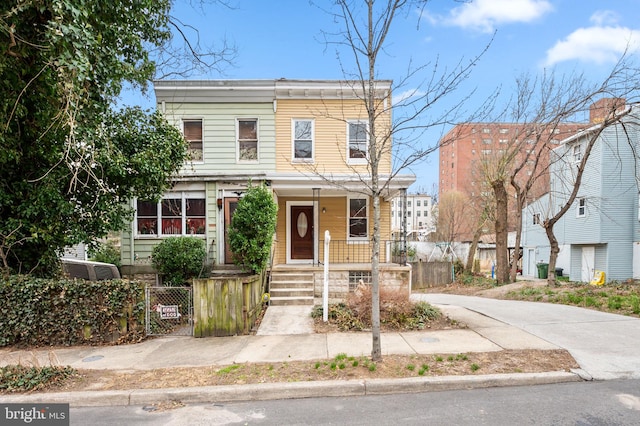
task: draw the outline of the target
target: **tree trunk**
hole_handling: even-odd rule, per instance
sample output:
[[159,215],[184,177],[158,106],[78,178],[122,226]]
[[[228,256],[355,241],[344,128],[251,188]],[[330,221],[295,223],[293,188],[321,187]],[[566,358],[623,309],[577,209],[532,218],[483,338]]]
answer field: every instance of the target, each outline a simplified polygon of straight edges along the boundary
[[491,183],[493,189],[496,201],[496,218],[495,222],[496,248],[496,277],[498,284],[504,284],[509,282],[508,253],[508,234],[507,230],[508,220],[508,195],[503,180],[497,180]]
[[510,269],[510,282],[514,282],[516,281],[518,265],[520,257],[520,250],[522,235],[522,210],[524,207],[524,203],[520,201],[523,200],[525,196],[519,195],[518,198],[518,207],[515,214],[516,221],[515,223],[516,227],[515,234],[515,241],[513,257]]
[[469,251],[467,259],[465,268],[465,272],[470,274],[473,273],[473,265],[477,248],[479,241],[482,234],[482,226],[479,226],[474,233],[471,245]]
[[550,256],[549,260],[548,271],[547,284],[550,286],[555,284],[556,277],[555,276],[555,270],[557,257],[559,253],[559,246],[558,241],[553,231],[553,227],[556,221],[546,221],[543,225],[550,245]]
[[372,322],[372,360],[377,362],[382,360],[382,356],[380,334],[380,299],[379,276],[379,257],[380,235],[380,200],[378,195],[373,196],[373,212],[374,220],[372,244]]

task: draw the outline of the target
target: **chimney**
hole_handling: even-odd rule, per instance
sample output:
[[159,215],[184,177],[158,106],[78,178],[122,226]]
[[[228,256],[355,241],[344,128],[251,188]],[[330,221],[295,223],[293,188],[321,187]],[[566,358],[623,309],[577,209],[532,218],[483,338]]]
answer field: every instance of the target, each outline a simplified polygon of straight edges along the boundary
[[601,123],[608,117],[612,116],[614,112],[619,111],[624,109],[626,105],[626,98],[604,98],[597,101],[591,105],[590,110],[590,116],[589,121],[593,124],[597,124]]

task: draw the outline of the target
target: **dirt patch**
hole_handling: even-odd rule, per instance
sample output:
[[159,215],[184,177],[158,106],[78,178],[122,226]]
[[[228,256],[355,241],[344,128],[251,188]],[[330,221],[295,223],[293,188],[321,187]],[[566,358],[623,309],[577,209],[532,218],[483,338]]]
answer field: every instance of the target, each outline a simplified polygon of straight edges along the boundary
[[47,391],[82,391],[139,389],[248,384],[279,382],[298,382],[324,380],[340,380],[442,376],[475,375],[505,373],[527,373],[557,371],[568,371],[579,366],[569,353],[563,350],[505,350],[496,352],[455,354],[419,355],[402,356],[394,355],[384,356],[382,362],[374,363],[367,357],[340,357],[330,360],[272,363],[235,364],[228,366],[215,366],[192,368],[178,368],[130,371],[81,370],[72,378],[59,387],[51,388]]

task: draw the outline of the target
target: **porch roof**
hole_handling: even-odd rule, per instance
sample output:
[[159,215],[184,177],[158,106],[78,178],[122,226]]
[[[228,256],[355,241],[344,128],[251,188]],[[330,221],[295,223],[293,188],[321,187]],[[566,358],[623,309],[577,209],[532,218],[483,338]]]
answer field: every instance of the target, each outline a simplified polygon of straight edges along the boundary
[[[348,192],[362,193],[367,192],[367,188],[371,183],[371,177],[351,174],[328,174],[322,175],[293,173],[287,174],[281,173],[271,174],[267,173],[267,179],[271,182],[271,186],[276,193],[281,196],[312,196],[314,188],[320,189],[320,196],[342,196]],[[386,186],[383,195],[384,200],[389,200],[394,197],[402,190],[406,190],[416,179],[415,175],[405,174],[399,175],[379,175],[379,187]]]

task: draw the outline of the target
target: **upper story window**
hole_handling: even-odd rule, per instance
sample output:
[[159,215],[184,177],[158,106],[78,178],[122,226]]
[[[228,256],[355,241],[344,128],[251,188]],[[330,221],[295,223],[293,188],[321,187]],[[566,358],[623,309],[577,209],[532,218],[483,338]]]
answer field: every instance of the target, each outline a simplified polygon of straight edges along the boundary
[[407,206],[410,207],[411,207],[412,203],[410,200],[408,201],[407,202]]
[[367,154],[368,142],[368,123],[364,121],[350,121],[348,124],[348,133],[347,137],[348,141],[348,159],[350,163],[365,163],[368,156]]
[[366,198],[348,198],[348,218],[349,216],[348,225],[348,236],[349,240],[367,240],[368,236],[368,202]]
[[421,200],[416,200],[416,205],[417,207],[421,206]]
[[533,216],[532,221],[534,225],[540,224],[540,213],[534,213]]
[[486,133],[484,134],[490,133],[490,129],[488,128],[483,128],[482,131],[482,133]]
[[580,162],[582,159],[583,154],[582,149],[582,144],[575,144],[572,149],[573,161],[576,163]]
[[183,119],[182,123],[183,125],[183,132],[185,139],[188,143],[188,154],[191,161],[203,161],[203,119]]
[[584,198],[580,198],[577,200],[576,217],[585,217],[586,215],[586,199]]
[[499,131],[500,134],[507,134],[509,130],[508,128],[501,128]]
[[163,236],[190,235],[204,235],[206,220],[204,193],[195,193],[190,192],[169,194],[159,202],[140,200],[136,201],[136,235]]
[[258,162],[258,119],[238,119],[237,121],[238,161],[247,161]]
[[491,143],[491,139],[482,139],[482,143],[486,145],[490,145]]
[[293,136],[293,161],[313,161],[313,146],[314,124],[313,120],[292,120]]

